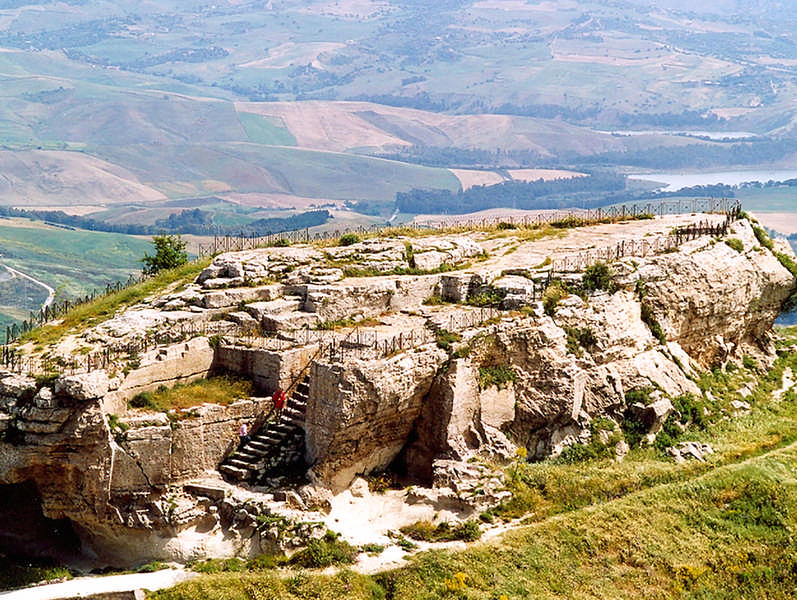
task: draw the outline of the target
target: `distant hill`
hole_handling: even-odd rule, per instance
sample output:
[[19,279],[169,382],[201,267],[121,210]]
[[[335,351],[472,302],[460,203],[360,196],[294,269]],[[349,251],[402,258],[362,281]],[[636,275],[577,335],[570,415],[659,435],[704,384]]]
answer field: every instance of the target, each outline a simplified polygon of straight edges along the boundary
[[[673,0],[664,3],[555,0],[543,3],[490,0],[429,3],[411,0],[377,2],[282,0],[266,3],[146,3],[129,0],[111,5],[92,0],[34,3],[17,0],[0,4],[0,71],[3,75],[0,114],[0,204],[97,213],[116,223],[156,222],[183,209],[168,202],[182,199],[213,210],[214,223],[229,225],[327,207],[351,206],[385,217],[398,194],[421,188],[458,192],[463,185],[509,180],[506,169],[677,168],[767,164],[791,160],[797,110],[793,104],[797,71],[797,9],[780,2],[723,0],[704,7]],[[663,134],[683,129],[711,133],[741,131],[752,139],[734,142]],[[640,135],[612,135],[631,129]]]

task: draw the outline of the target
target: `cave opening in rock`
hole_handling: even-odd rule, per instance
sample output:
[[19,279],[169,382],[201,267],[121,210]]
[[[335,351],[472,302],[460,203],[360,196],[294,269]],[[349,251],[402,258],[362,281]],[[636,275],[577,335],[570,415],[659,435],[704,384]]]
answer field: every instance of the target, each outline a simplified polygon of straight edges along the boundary
[[416,426],[409,434],[402,449],[387,468],[386,473],[397,484],[403,487],[410,485],[430,486],[432,482],[432,455],[419,440],[419,434]]
[[8,561],[26,562],[31,561],[52,561],[58,563],[72,563],[81,556],[81,543],[70,521],[66,519],[53,520],[45,517],[42,507],[42,499],[36,485],[29,481],[18,484],[0,485],[0,557]]

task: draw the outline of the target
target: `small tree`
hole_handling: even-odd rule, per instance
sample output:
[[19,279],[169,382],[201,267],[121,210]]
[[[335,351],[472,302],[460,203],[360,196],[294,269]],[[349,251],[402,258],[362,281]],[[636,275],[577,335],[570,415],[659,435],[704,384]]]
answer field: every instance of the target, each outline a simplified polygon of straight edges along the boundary
[[182,240],[181,235],[154,235],[152,242],[155,248],[155,255],[151,256],[146,253],[142,260],[144,266],[142,271],[146,274],[154,274],[164,269],[168,269],[180,266],[187,262],[186,242]]

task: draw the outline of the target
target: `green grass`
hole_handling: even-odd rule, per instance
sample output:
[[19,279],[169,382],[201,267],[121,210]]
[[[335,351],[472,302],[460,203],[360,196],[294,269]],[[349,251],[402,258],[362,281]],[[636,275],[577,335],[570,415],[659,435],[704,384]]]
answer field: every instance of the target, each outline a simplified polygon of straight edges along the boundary
[[0,560],[0,590],[8,590],[27,586],[31,584],[46,581],[72,578],[72,574],[67,568],[56,566],[40,565],[24,566],[4,560]]
[[149,240],[126,235],[79,230],[69,230],[20,219],[0,219],[0,250],[3,262],[43,281],[67,296],[74,297],[105,286],[106,283],[125,279],[132,273],[138,273],[141,269],[140,259],[152,248]]
[[186,384],[178,384],[171,388],[162,388],[154,392],[142,392],[130,400],[128,404],[132,408],[144,408],[155,411],[164,412],[173,409],[181,410],[206,403],[218,404],[228,406],[237,400],[250,397],[254,391],[254,384],[249,380],[238,379],[226,376],[216,376]]
[[67,334],[77,334],[114,316],[119,310],[132,305],[169,285],[176,285],[193,281],[202,269],[209,264],[209,258],[189,263],[175,269],[160,272],[155,276],[137,284],[98,298],[93,301],[80,305],[70,311],[56,322],[49,323],[34,329],[22,336],[22,342],[32,342],[39,349],[56,342]]
[[250,140],[255,143],[266,145],[294,146],[298,145],[296,139],[290,131],[279,118],[262,116],[257,114],[243,112],[239,112],[238,117]]
[[400,528],[401,533],[415,540],[434,542],[459,540],[470,541],[474,541],[480,538],[481,534],[477,521],[470,520],[458,524],[452,525],[445,520],[435,525],[429,521],[419,521],[411,525],[405,526]]
[[[462,552],[433,551],[415,555],[404,568],[373,576],[363,576],[344,571],[334,575],[289,574],[282,578],[275,573],[218,575],[202,577],[152,595],[158,599],[229,598],[303,598],[411,599],[466,598],[472,599],[567,598],[791,598],[797,581],[797,550],[791,540],[791,531],[796,523],[797,484],[794,474],[797,463],[797,449],[791,447],[742,463],[719,468],[690,481],[663,485],[527,526],[504,535],[500,541],[476,545]],[[447,584],[460,572],[464,587],[455,595]]]

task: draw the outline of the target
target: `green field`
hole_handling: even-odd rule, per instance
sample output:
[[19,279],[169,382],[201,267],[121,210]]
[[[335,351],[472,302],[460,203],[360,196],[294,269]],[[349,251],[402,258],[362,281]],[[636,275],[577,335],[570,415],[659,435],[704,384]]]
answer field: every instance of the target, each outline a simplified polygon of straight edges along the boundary
[[251,113],[239,112],[238,117],[248,136],[251,142],[264,145],[296,146],[296,139],[290,131],[285,126],[281,119],[266,117]]
[[108,283],[126,279],[130,275],[141,271],[140,259],[153,248],[148,240],[119,234],[63,229],[17,219],[11,220],[0,217],[0,252],[3,262],[48,284],[65,297],[75,297],[103,287]]

